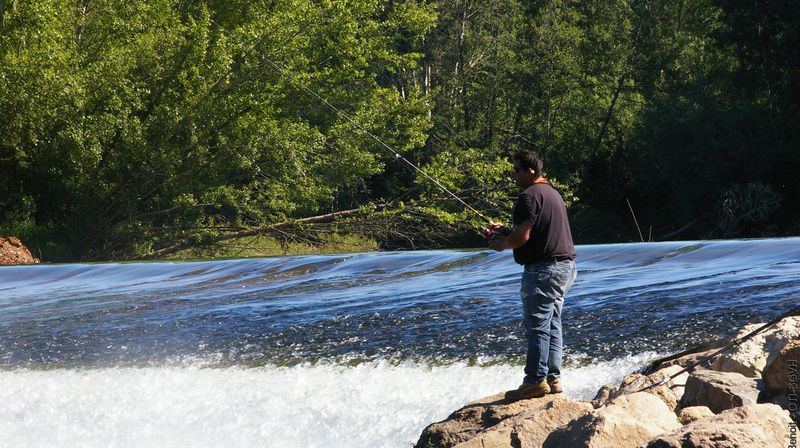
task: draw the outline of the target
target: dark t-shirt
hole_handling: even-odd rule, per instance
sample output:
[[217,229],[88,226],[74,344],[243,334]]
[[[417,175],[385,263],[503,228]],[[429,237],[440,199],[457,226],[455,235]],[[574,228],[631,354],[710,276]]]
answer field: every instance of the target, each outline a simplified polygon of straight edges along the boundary
[[558,259],[574,259],[576,255],[573,243],[565,206],[561,195],[550,185],[546,183],[536,183],[524,190],[518,198],[514,208],[513,217],[513,225],[528,224],[532,226],[529,239],[524,245],[514,250],[514,260],[519,264],[525,264],[552,261]]

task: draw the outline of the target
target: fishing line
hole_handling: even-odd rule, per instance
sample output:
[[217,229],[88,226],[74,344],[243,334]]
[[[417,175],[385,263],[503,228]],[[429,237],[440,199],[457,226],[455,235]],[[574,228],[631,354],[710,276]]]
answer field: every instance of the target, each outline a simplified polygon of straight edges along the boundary
[[[696,367],[716,357],[722,353],[741,344],[766,329],[775,325],[787,317],[800,315],[800,305],[776,318],[744,336],[733,341],[713,353],[694,362],[675,374],[656,383],[638,390],[637,392],[645,391],[665,384],[686,372],[692,370]],[[660,361],[663,362],[674,358],[665,358]]]
[[[295,76],[251,46],[251,50],[260,57],[276,71],[280,74],[288,79],[318,100],[360,130],[366,135],[393,154],[395,159],[405,164],[422,175],[442,190],[451,196],[461,204],[488,223],[492,222],[490,219],[468,204],[454,193],[391,147],[345,113],[298,79]],[[239,39],[224,27],[212,19],[211,22],[218,26],[222,30],[235,38]]]

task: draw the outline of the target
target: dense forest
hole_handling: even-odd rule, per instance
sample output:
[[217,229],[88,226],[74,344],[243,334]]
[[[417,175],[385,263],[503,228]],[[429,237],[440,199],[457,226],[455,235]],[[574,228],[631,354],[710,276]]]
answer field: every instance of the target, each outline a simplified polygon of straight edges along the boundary
[[510,156],[519,149],[534,149],[544,157],[546,175],[567,198],[575,239],[579,244],[686,239],[782,236],[800,234],[800,2],[793,0],[179,0],[0,0],[0,236],[17,235],[43,261],[114,260],[152,257],[229,255],[307,250],[353,250],[481,247],[481,218],[402,160],[406,159],[492,220],[508,222],[516,193],[508,175]]

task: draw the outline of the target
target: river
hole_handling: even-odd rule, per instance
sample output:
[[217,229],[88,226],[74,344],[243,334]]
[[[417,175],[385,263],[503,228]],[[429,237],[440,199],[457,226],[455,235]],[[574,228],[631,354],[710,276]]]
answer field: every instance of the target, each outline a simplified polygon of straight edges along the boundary
[[[508,252],[443,250],[170,262],[39,265],[0,267],[0,447],[68,446],[77,447],[410,447],[423,428],[470,401],[515,387],[521,382],[524,351],[518,290],[520,271]],[[565,393],[573,399],[591,399],[602,384],[613,384],[652,360],[737,331],[745,324],[766,321],[800,304],[800,238],[675,242],[578,246],[578,279],[564,302]]]

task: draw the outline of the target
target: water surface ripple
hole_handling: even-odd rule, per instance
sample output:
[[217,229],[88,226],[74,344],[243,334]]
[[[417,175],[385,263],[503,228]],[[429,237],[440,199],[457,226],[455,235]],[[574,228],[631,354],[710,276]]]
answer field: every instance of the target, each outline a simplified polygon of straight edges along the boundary
[[[508,254],[489,251],[422,251],[165,263],[82,264],[0,267],[0,368],[28,367],[169,365],[201,362],[213,365],[288,365],[322,361],[349,364],[373,361],[488,364],[521,362],[523,350],[518,291],[520,269]],[[580,365],[648,352],[672,353],[720,335],[729,334],[745,324],[770,319],[799,304],[796,286],[800,280],[800,238],[622,244],[578,247],[579,278],[564,304],[566,364]]]

